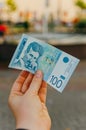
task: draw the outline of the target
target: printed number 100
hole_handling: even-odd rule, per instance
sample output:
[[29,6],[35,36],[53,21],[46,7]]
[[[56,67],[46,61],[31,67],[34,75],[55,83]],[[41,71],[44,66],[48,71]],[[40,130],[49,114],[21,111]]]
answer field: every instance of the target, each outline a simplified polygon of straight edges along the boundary
[[60,88],[62,85],[62,81],[63,80],[59,79],[53,75],[52,76],[50,82],[51,84],[57,86],[55,87]]

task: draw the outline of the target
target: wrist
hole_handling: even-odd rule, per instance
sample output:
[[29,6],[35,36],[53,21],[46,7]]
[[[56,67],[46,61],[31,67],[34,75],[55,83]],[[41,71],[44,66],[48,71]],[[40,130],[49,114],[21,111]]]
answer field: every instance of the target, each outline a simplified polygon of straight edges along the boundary
[[19,128],[17,129],[15,130],[28,130],[30,129]]
[[24,118],[18,119],[16,121],[16,130],[30,130],[30,129],[29,126],[30,128],[29,124],[29,120],[28,120],[23,117]]
[[20,122],[16,123],[16,130],[30,130],[28,124],[28,122],[27,124],[24,120],[23,122]]
[[[40,124],[40,121],[35,120],[34,122],[34,120],[30,118],[30,119],[21,118],[21,120],[16,120],[16,130],[40,130],[40,126],[39,128]],[[50,130],[50,126],[49,128],[47,124],[45,125],[41,124],[41,130]]]
[[16,130],[38,130],[40,129],[36,128],[37,126],[34,124],[33,126],[33,121],[24,119],[20,120],[16,122]]

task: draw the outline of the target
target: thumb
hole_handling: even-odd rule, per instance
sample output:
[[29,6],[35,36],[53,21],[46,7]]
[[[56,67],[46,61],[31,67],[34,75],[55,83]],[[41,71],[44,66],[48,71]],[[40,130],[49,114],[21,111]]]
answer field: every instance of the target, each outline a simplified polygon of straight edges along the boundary
[[43,76],[42,71],[38,70],[35,74],[29,88],[27,92],[29,95],[29,93],[34,94],[38,94],[40,88],[42,83],[42,80]]

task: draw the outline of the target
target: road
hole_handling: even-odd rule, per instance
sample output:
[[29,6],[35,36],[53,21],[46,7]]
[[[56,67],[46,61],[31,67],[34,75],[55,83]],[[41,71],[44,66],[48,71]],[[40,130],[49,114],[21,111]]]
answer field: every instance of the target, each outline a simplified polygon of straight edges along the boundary
[[[69,82],[66,87],[62,93],[62,94],[58,92],[54,89],[49,86],[48,85],[47,101],[47,105],[52,121],[52,126],[51,130],[86,130],[86,59],[85,61],[81,61],[78,66],[71,78]],[[15,128],[15,122],[12,114],[9,109],[7,102],[11,87],[13,83],[20,71],[16,70],[8,69],[7,66],[3,65],[1,65],[0,68],[0,130],[14,130]]]

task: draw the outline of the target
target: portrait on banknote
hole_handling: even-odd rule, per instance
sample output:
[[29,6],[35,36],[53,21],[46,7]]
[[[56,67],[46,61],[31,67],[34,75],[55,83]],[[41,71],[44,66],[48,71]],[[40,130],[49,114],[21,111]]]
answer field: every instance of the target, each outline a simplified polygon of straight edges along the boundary
[[20,55],[21,56],[16,56],[18,57],[16,61],[16,58],[14,61],[14,65],[16,65],[16,66],[21,68],[21,66],[24,70],[24,68],[33,71],[31,72],[35,72],[38,68],[38,60],[43,54],[43,47],[39,44],[36,42],[32,42],[27,46],[28,47],[24,46],[22,51]]

